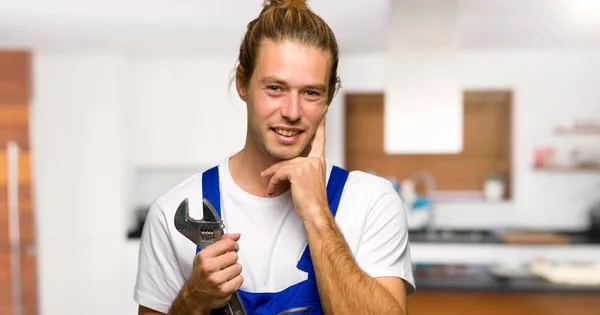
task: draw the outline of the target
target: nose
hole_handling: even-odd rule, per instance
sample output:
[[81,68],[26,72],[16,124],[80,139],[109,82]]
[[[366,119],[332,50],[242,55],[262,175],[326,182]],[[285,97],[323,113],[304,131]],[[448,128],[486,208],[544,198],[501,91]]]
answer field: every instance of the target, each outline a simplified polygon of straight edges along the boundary
[[285,103],[281,109],[281,115],[285,118],[290,121],[297,121],[301,118],[302,112],[300,101],[300,96],[295,93],[290,93],[288,99]]

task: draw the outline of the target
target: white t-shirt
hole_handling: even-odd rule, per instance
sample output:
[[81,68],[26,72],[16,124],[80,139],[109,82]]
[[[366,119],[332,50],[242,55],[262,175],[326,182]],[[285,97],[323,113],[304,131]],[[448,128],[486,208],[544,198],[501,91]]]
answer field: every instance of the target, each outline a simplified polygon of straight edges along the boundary
[[[242,266],[244,281],[241,289],[250,292],[278,292],[307,278],[307,273],[297,268],[297,264],[308,242],[303,225],[293,207],[290,191],[273,198],[257,197],[242,190],[232,179],[228,166],[229,157],[219,163],[219,173],[221,197],[221,216],[225,225],[225,233],[240,233],[238,261]],[[398,194],[388,180],[360,171],[351,171],[347,179],[335,219],[346,240],[359,267],[372,277],[395,276],[403,279],[408,293],[412,293],[415,288],[412,268],[405,209]],[[190,217],[202,218],[202,173],[192,176],[158,197],[149,210],[143,231],[139,251],[138,270],[133,300],[142,305],[166,313],[182,287],[191,274],[196,245],[179,233],[174,226],[174,216],[177,208],[184,199],[188,197]],[[328,163],[327,180],[333,166]]]

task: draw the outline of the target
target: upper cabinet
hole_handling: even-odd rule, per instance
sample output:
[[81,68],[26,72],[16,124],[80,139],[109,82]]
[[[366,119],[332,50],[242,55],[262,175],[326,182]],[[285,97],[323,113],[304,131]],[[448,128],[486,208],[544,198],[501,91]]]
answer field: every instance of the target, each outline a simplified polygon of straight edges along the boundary
[[30,53],[25,51],[8,51],[4,50],[0,52],[0,103],[5,104],[18,105],[24,105],[30,100],[31,78],[30,68],[31,58]]
[[395,0],[390,2],[390,29],[388,47],[387,85],[385,93],[384,149],[389,154],[442,154],[461,153],[463,146],[463,127],[462,90],[459,85],[457,51],[458,51],[457,0]]

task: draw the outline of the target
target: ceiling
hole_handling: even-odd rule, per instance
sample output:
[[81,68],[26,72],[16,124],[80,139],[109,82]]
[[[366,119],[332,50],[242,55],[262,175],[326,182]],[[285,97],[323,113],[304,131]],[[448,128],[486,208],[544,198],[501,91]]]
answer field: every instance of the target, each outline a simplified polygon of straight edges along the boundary
[[[117,47],[132,50],[158,49],[163,50],[188,50],[210,52],[235,51],[245,31],[246,24],[260,13],[263,1],[257,0],[122,0],[0,0],[0,43],[15,45],[31,45],[44,49],[70,49],[74,47],[95,49]],[[387,0],[308,0],[309,5],[328,22],[336,34],[343,50],[380,51],[385,48]]]
[[[31,47],[42,50],[86,50],[115,49],[131,51],[183,51],[213,53],[236,50],[245,30],[246,23],[258,14],[262,4],[262,0],[93,0],[0,0],[0,45],[11,47]],[[600,49],[600,0],[447,0],[455,2],[461,48],[470,50],[489,49]],[[336,34],[342,50],[348,52],[382,52],[386,50],[389,2],[398,0],[308,0],[309,5],[328,22]],[[430,0],[412,0],[424,3]]]

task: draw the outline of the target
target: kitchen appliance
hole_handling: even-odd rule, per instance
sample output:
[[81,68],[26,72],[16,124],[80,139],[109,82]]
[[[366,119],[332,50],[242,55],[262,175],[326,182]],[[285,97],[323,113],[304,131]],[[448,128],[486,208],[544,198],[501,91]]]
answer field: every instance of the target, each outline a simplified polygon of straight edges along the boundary
[[590,228],[589,232],[592,237],[597,240],[600,240],[600,200],[597,200],[592,206],[590,210]]
[[589,230],[590,236],[597,240],[600,240],[600,184],[596,191],[596,195],[595,200],[592,204],[589,210]]

